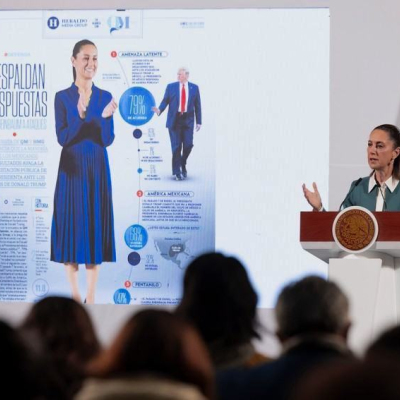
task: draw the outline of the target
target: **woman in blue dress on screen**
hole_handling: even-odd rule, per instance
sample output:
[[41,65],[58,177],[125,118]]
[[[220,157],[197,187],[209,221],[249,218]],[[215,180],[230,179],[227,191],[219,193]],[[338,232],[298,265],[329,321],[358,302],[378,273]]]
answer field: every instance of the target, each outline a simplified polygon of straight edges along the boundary
[[106,147],[113,143],[114,138],[113,115],[117,108],[116,103],[109,92],[100,89],[93,84],[92,80],[96,73],[98,64],[98,54],[96,46],[90,40],[83,40],[75,44],[71,60],[73,68],[74,83],[68,88],[57,93],[55,97],[55,115],[57,139],[62,148],[54,200],[54,210],[51,237],[51,260],[65,265],[66,273],[72,289],[72,297],[78,301],[83,301],[79,291],[78,276],[79,264],[86,264],[87,285],[86,302],[93,304],[95,300],[95,292],[99,266],[103,262],[112,262],[116,260],[115,249],[111,178]]
[[[375,128],[370,134],[367,146],[367,154],[369,166],[372,170],[371,174],[366,177],[358,179],[351,184],[350,189],[341,206],[345,208],[352,206],[359,206],[364,207],[371,211],[400,211],[400,187],[399,183],[400,179],[400,134],[399,130],[396,126],[389,124],[384,124]],[[314,211],[322,211],[324,210],[319,192],[315,183],[313,183],[313,187],[314,191],[309,190],[303,183],[303,192],[306,199],[313,208]]]

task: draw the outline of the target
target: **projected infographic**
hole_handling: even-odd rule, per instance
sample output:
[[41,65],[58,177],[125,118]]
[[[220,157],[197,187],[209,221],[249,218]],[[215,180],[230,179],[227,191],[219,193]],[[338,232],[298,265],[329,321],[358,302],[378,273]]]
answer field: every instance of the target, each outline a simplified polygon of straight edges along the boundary
[[80,11],[1,12],[0,28],[1,40],[0,49],[0,301],[35,301],[49,294],[61,294],[96,303],[174,305],[180,301],[183,274],[189,262],[197,255],[215,249],[215,161],[213,153],[215,134],[207,122],[207,93],[202,91],[202,84],[207,78],[206,57],[204,43],[205,19],[200,12],[178,14],[171,19],[159,11]]
[[326,264],[302,249],[299,240],[299,213],[310,209],[301,192],[301,184],[317,181],[323,198],[328,199],[329,173],[329,86],[330,48],[329,8],[303,8],[126,10],[0,11],[0,301],[36,301],[47,295],[65,295],[90,304],[176,305],[181,297],[183,276],[188,265],[198,254],[214,250],[238,257],[245,264],[259,297],[258,307],[273,308],[280,289],[290,281],[310,273],[327,276]]

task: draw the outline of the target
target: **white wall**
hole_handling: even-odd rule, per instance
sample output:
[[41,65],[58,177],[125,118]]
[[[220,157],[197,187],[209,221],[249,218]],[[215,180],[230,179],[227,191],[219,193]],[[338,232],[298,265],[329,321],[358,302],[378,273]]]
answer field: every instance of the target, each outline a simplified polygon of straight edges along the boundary
[[374,127],[383,123],[400,124],[400,53],[399,49],[400,27],[400,2],[393,0],[335,0],[330,3],[331,17],[331,61],[330,160],[329,204],[331,209],[336,211],[347,192],[351,182],[369,173],[366,157],[366,146],[369,134]]

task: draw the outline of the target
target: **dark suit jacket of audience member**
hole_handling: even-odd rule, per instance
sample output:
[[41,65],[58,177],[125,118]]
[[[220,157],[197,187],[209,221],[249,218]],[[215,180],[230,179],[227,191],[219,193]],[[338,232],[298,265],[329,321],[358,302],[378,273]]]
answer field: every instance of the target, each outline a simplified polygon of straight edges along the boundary
[[219,371],[217,374],[217,389],[220,400],[249,400],[268,399],[279,400],[288,399],[296,383],[305,373],[310,371],[314,367],[330,361],[333,361],[354,359],[351,353],[343,346],[338,345],[321,341],[308,341],[306,340],[293,347],[276,360],[251,369],[241,369],[237,368],[228,370]]

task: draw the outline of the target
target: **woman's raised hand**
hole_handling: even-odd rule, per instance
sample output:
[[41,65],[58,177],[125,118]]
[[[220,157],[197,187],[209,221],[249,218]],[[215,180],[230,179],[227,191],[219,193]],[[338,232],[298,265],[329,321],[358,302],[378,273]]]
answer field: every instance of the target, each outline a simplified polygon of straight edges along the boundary
[[107,104],[102,113],[102,117],[105,118],[112,116],[118,107],[118,106],[113,97],[112,100]]
[[312,187],[313,185],[314,192],[309,190],[304,183],[302,186],[304,195],[304,196],[309,204],[312,206],[315,211],[320,211],[322,207],[322,201],[317,186],[315,182],[313,182]]

